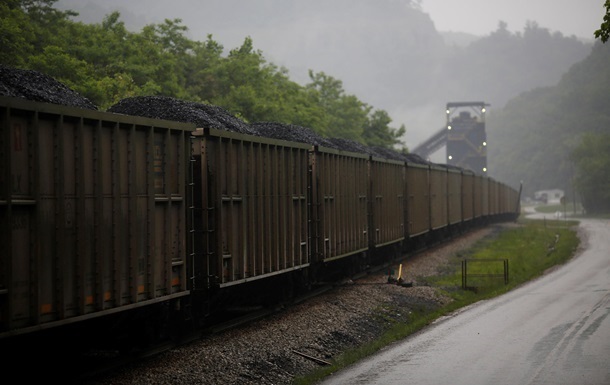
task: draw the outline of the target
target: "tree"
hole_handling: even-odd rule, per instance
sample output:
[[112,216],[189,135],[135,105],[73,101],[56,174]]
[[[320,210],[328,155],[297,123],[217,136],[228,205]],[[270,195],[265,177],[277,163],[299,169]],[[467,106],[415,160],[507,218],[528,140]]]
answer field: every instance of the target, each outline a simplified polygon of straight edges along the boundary
[[62,12],[54,9],[53,4],[58,0],[4,0],[0,5],[0,51],[0,63],[13,66],[26,67],[30,55],[39,53],[53,40],[55,31],[63,27],[70,17],[77,14],[71,11]]
[[606,12],[603,18],[603,21],[599,29],[594,32],[595,38],[599,38],[603,43],[606,43],[610,37],[610,0],[606,0],[604,6],[606,8]]
[[22,66],[24,63],[24,58],[28,56],[33,50],[32,42],[34,39],[34,32],[26,14],[18,5],[15,0],[0,4],[0,45],[2,48],[0,51],[0,63],[15,66]]
[[192,50],[193,54],[188,59],[188,64],[185,66],[186,70],[186,91],[197,101],[209,101],[214,99],[219,95],[220,83],[218,77],[217,70],[223,60],[222,55],[224,47],[213,39],[211,33],[204,42],[194,42]]
[[572,152],[571,157],[577,167],[575,183],[577,188],[581,195],[583,206],[588,213],[605,213],[610,212],[610,134],[606,133],[597,134],[587,133],[582,136],[582,140],[579,146]]
[[364,142],[362,135],[368,121],[368,115],[371,110],[371,107],[359,100],[356,96],[345,94],[342,82],[322,72],[316,73],[310,70],[309,74],[311,81],[306,87],[316,92],[318,97],[319,103],[325,111],[328,116],[327,126],[323,128],[321,133],[329,137],[349,139]]
[[392,120],[387,112],[383,110],[376,110],[370,114],[367,125],[364,130],[363,137],[367,145],[371,146],[392,147],[397,144],[401,143],[400,137],[404,135],[406,131],[404,124],[398,129],[394,129],[389,126]]

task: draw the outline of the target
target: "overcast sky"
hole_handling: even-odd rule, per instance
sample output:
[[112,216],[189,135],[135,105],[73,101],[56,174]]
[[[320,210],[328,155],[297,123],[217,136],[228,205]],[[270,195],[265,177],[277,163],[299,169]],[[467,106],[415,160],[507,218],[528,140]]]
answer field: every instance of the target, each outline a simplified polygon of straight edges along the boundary
[[584,38],[593,38],[593,32],[600,27],[604,13],[603,0],[458,0],[421,0],[422,10],[429,14],[435,25],[437,30],[444,31],[465,32],[480,35],[485,35],[497,29],[499,20],[507,22],[509,31],[522,31],[527,21],[536,21],[540,27],[546,28],[552,31],[558,31],[567,36],[575,35]]

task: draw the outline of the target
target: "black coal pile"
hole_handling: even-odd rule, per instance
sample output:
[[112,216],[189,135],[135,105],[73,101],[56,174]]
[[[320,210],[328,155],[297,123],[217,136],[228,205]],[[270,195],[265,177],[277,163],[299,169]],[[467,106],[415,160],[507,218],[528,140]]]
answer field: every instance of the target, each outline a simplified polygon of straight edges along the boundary
[[427,165],[431,163],[416,154],[410,153],[403,153],[383,147],[377,146],[368,146],[353,140],[340,138],[330,138],[329,141],[331,141],[336,148],[345,151],[361,153],[381,158],[400,161]]
[[337,149],[345,151],[365,154],[379,157],[382,155],[378,153],[372,148],[356,141],[350,139],[338,138],[331,138],[329,139]]
[[428,165],[431,163],[420,156],[416,154],[412,153],[408,153],[403,155],[406,158],[407,162],[418,164]]
[[400,161],[406,161],[407,159],[404,154],[401,153],[394,150],[383,147],[377,146],[373,146],[373,150],[382,157],[386,159],[388,159]]
[[270,138],[303,143],[307,144],[334,148],[334,146],[329,140],[314,132],[312,129],[296,125],[273,122],[257,122],[250,125],[257,132],[259,136]]
[[465,169],[461,167],[453,165],[446,164],[440,163],[436,163],[433,165],[450,170],[464,171]]
[[49,76],[36,71],[19,69],[4,66],[0,65],[0,96],[16,97],[39,102],[43,102],[94,110],[99,109],[91,101],[65,85]]
[[108,112],[118,113],[128,115],[175,121],[194,124],[201,128],[207,128],[207,127],[245,134],[256,135],[256,132],[245,122],[231,114],[222,107],[187,101],[165,96],[140,96],[123,99],[109,108]]

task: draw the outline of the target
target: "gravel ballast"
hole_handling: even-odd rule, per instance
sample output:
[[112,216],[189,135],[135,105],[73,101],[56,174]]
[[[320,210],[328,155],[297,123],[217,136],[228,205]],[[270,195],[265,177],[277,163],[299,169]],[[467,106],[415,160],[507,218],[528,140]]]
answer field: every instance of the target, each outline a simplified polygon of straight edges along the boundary
[[316,369],[320,364],[300,354],[304,354],[329,362],[347,350],[375,340],[385,331],[391,321],[408,322],[410,311],[423,307],[436,308],[452,301],[431,287],[425,285],[425,277],[434,275],[452,259],[498,229],[499,226],[478,229],[445,244],[403,260],[403,277],[406,282],[413,282],[413,287],[403,287],[387,283],[387,272],[376,273],[354,281],[349,281],[324,294],[267,318],[239,328],[208,336],[199,341],[170,351],[135,365],[121,369],[115,373],[90,382],[90,384],[255,384],[290,384],[295,378]]

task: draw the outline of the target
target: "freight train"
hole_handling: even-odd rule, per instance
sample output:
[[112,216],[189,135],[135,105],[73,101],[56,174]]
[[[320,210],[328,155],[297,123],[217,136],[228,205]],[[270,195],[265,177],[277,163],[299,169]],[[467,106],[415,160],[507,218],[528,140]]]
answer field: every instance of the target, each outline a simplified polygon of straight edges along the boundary
[[120,332],[145,338],[166,338],[190,328],[199,328],[230,305],[261,303],[308,290],[341,274],[353,274],[474,226],[515,219],[519,212],[519,191],[474,171],[427,162],[384,158],[363,153],[212,128],[188,123],[100,111],[0,96],[0,295],[0,342],[68,330],[68,339],[106,338]]

